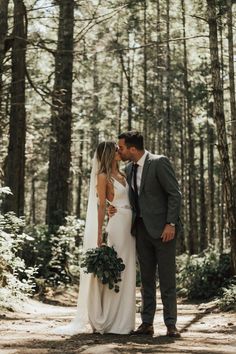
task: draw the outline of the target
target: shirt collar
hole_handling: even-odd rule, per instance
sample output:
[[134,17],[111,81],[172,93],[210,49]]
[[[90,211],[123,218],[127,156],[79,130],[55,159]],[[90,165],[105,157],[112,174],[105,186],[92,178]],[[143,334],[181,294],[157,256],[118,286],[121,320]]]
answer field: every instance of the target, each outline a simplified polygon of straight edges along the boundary
[[142,167],[144,166],[145,160],[148,153],[148,152],[146,149],[143,155],[137,162],[138,165]]

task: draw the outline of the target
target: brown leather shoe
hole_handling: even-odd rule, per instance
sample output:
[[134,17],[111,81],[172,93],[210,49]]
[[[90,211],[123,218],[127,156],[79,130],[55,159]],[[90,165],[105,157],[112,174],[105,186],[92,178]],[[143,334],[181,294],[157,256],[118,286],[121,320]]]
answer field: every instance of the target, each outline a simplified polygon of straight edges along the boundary
[[152,336],[154,333],[153,325],[148,323],[145,323],[145,322],[141,324],[138,328],[138,329],[132,332],[131,333],[131,334],[138,335],[148,335]]
[[176,338],[180,338],[181,336],[180,332],[177,329],[175,325],[167,325],[167,336]]

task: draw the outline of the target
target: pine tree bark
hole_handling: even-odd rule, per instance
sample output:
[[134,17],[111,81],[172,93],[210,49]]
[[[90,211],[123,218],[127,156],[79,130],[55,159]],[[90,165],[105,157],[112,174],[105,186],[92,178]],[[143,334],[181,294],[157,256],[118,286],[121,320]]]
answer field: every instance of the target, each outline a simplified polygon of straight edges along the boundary
[[[214,197],[215,193],[214,166],[214,161],[215,163],[214,154],[214,147],[215,143],[214,128],[208,124],[207,125],[207,134],[208,156],[208,238],[210,245],[214,245],[216,238],[215,216],[215,208]],[[210,116],[212,117],[213,113],[212,108],[212,104],[210,104]]]
[[10,196],[6,196],[3,206],[4,211],[14,211],[19,216],[24,215],[24,187],[25,165],[25,151],[26,129],[25,93],[26,60],[27,29],[26,12],[25,6],[23,0],[14,0],[14,23],[12,37],[12,52],[11,56],[12,62],[11,102],[10,115],[9,140],[8,153],[5,165],[5,185],[9,187],[14,195]]
[[156,136],[156,151],[159,153],[165,150],[164,135],[163,137],[164,131],[163,119],[164,117],[164,94],[163,73],[159,66],[164,67],[164,54],[163,47],[161,44],[162,36],[160,24],[161,22],[161,16],[160,1],[158,0],[156,2],[156,23],[157,21],[156,30],[156,64],[155,62],[156,68],[155,72],[156,74],[156,81],[155,85],[156,91],[155,102],[156,108],[154,111],[155,124]]
[[166,148],[165,152],[169,158],[171,155],[172,146],[171,141],[172,137],[171,126],[171,106],[170,108],[171,102],[171,84],[170,80],[171,80],[170,76],[171,64],[170,41],[170,1],[168,0],[166,2],[166,39],[167,43],[166,52],[166,101],[166,118],[165,131],[166,135],[165,136]]
[[74,0],[58,0],[59,8],[58,43],[55,58],[55,77],[52,103],[53,103],[51,118],[51,138],[49,152],[49,161],[48,184],[47,199],[46,222],[50,227],[55,226],[62,225],[67,214],[69,205],[69,183],[71,155],[71,130],[72,114],[71,110],[72,106],[72,81],[73,59],[73,42],[74,20]]
[[217,21],[216,4],[216,0],[207,0],[208,19],[209,29],[209,38],[210,48],[211,64],[212,80],[214,104],[214,119],[216,124],[218,136],[218,147],[222,168],[222,184],[224,189],[225,203],[226,201],[227,218],[229,229],[231,249],[232,270],[234,275],[236,273],[236,200],[235,202],[236,197],[233,191],[232,175],[231,174],[229,154],[226,131],[225,124],[225,119],[223,107],[223,92],[222,83],[220,75],[220,65],[218,49]]
[[144,102],[143,111],[143,118],[144,130],[143,128],[144,139],[146,143],[148,150],[149,148],[149,139],[146,138],[149,137],[149,130],[147,106],[147,4],[146,0],[144,0],[143,3],[143,11],[144,15],[143,26],[144,29],[143,36],[144,43],[143,41],[144,48],[143,46],[143,98]]
[[224,250],[224,228],[225,224],[224,211],[224,198],[222,186],[222,178],[221,171],[220,171],[218,176],[217,191],[217,204],[218,206],[217,213],[218,239],[218,243],[219,241],[218,247],[220,254],[222,254]]
[[234,45],[233,37],[233,33],[232,4],[232,0],[227,0],[227,16],[228,38],[228,50],[229,58],[228,56],[229,62],[229,75],[230,97],[230,102],[231,120],[232,142],[232,150],[233,172],[232,174],[233,178],[234,192],[234,196],[236,193],[236,101],[235,96],[234,65],[234,50],[233,43]]
[[186,164],[186,123],[187,119],[186,118],[186,101],[184,97],[183,99],[181,120],[180,133],[180,145],[181,167],[181,187],[183,194],[183,198],[181,212],[181,216],[185,226],[183,232],[182,231],[179,238],[180,240],[179,245],[179,249],[180,253],[182,253],[186,252],[186,244],[185,237],[186,233],[189,234],[189,228],[188,219],[189,221],[187,205],[186,201],[188,199],[186,175],[187,171]]
[[[188,173],[188,193],[189,215],[189,227],[188,242],[190,254],[193,254],[197,252],[198,232],[197,216],[196,193],[196,180],[195,157],[195,152],[194,154],[195,145],[193,132],[192,109],[192,104],[190,86],[188,74],[188,69],[187,46],[185,38],[183,41],[184,57],[184,89],[186,104],[187,131],[188,133],[188,155],[187,159]],[[185,1],[181,0],[182,17],[183,33],[183,38],[187,37],[186,36],[186,31],[185,8]]]
[[[9,0],[0,0],[0,117],[1,119],[2,111],[2,102],[3,98],[2,85],[2,76],[4,71],[3,64],[6,48],[6,39],[8,28],[8,21],[7,23],[8,15],[8,6]],[[0,140],[2,135],[0,130]],[[1,131],[1,127],[0,125],[0,129]]]
[[119,112],[117,128],[118,132],[118,136],[121,132],[121,121],[123,109],[123,71],[121,68],[120,73],[120,77],[119,94]]
[[[133,97],[132,78],[131,70],[130,55],[128,52],[128,58],[127,69],[125,66],[123,54],[122,50],[120,48],[119,53],[119,55],[122,69],[124,74],[127,81],[127,86],[128,100],[127,113],[128,115],[127,130],[131,130],[132,128],[132,115]],[[128,46],[129,44],[129,38],[128,40]]]
[[83,159],[84,141],[84,134],[83,130],[81,130],[80,135],[80,147],[79,152],[80,150],[79,161],[79,169],[78,180],[77,195],[76,214],[76,215],[79,219],[81,216],[81,209],[82,191],[82,181],[83,173],[82,175],[83,165]]
[[91,141],[90,158],[93,158],[94,152],[95,147],[98,145],[99,135],[99,129],[97,128],[97,124],[99,121],[99,100],[98,96],[99,92],[99,79],[98,70],[97,55],[96,52],[93,58],[93,102],[92,113],[90,122],[91,132]]
[[200,229],[199,248],[200,252],[207,248],[207,234],[206,209],[205,186],[204,173],[204,141],[202,136],[201,135],[200,142]]

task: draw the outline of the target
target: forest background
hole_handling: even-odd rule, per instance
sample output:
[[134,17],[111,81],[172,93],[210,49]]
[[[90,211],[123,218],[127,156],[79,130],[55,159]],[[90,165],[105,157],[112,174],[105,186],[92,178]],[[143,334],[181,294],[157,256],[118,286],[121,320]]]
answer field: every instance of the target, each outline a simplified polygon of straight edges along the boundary
[[182,218],[184,229],[178,240],[178,285],[180,293],[188,297],[207,298],[224,293],[226,309],[236,300],[235,274],[236,270],[236,141],[235,68],[235,1],[229,0],[134,0],[88,0],[84,1],[0,0],[0,195],[1,199],[0,248],[0,303],[9,305],[11,299],[34,290],[43,292],[47,286],[78,282],[78,268],[86,211],[91,161],[96,145],[103,140],[116,140],[121,131],[136,129],[144,133],[146,148],[152,152],[168,155],[173,164],[183,193]]

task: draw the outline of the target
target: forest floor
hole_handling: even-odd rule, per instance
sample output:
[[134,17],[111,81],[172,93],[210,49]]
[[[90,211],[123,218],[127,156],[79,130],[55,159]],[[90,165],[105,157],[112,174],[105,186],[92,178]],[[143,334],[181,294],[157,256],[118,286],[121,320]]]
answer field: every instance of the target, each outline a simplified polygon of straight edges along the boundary
[[[219,311],[213,302],[200,304],[179,301],[178,308],[178,327],[181,332],[181,339],[173,339],[166,336],[166,330],[162,318],[162,305],[158,296],[157,312],[155,318],[155,335],[151,337],[144,336],[81,334],[70,337],[51,334],[53,328],[69,322],[73,317],[76,311],[76,292],[71,290],[64,293],[51,294],[47,299],[47,304],[34,300],[29,300],[22,309],[15,312],[6,311],[1,313],[0,318],[0,353],[39,354],[49,353],[62,354],[78,353],[89,354],[122,354],[134,353],[139,354],[156,353],[175,354],[179,353],[204,354],[225,354],[236,353],[236,313],[224,313]],[[139,293],[137,293],[137,309],[139,309],[140,303]],[[137,313],[137,325],[140,325],[140,317]]]

